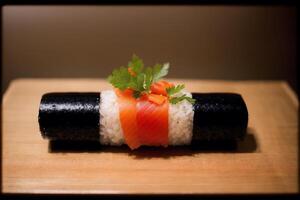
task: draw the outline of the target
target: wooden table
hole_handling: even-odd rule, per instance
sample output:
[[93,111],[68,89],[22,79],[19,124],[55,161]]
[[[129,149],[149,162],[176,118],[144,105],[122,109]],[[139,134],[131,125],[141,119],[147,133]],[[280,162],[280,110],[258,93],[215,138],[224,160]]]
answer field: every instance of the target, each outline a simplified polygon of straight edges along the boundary
[[213,152],[195,151],[188,148],[144,149],[133,153],[124,147],[119,150],[114,148],[95,151],[68,152],[64,151],[53,152],[49,150],[49,142],[41,138],[37,118],[41,95],[47,92],[62,91],[98,91],[111,88],[104,80],[96,79],[20,79],[12,82],[4,95],[3,101],[2,164],[2,188],[4,193],[75,193],[110,194],[206,194],[293,193],[298,193],[298,140],[297,136],[298,130],[298,100],[295,94],[285,82],[277,81],[230,81],[172,80],[181,83],[185,83],[188,90],[196,92],[236,92],[242,94],[249,111],[249,127],[248,136],[245,141],[240,143],[236,152],[217,151]]

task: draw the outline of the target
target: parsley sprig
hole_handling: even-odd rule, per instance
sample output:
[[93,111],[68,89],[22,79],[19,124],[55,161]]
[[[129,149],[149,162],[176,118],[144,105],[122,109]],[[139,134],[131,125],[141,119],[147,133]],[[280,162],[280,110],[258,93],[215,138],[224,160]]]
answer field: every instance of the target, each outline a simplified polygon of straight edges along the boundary
[[[108,81],[115,87],[123,91],[128,88],[132,89],[134,91],[133,96],[138,99],[143,93],[149,94],[150,92],[151,85],[167,75],[169,70],[169,63],[161,64],[157,64],[152,67],[145,67],[142,59],[135,55],[133,55],[132,60],[128,62],[128,67],[121,66],[120,68],[113,70],[112,74],[108,77]],[[169,97],[170,103],[175,104],[183,100],[186,100],[193,104],[195,100],[190,97],[186,96],[185,94],[179,97],[172,96],[179,92],[184,88],[184,85],[176,85],[178,86],[171,87],[166,89]]]
[[129,71],[127,67],[122,66],[118,69],[113,70],[112,75],[108,76],[108,81],[115,87],[121,90],[126,90],[124,89],[130,88],[134,90],[134,97],[136,98],[140,97],[142,93],[149,93],[151,85],[155,82],[159,80],[168,74],[169,67],[169,63],[161,64],[157,64],[153,67],[146,67],[145,69],[142,59],[135,55],[133,55],[132,60],[128,64],[128,66],[135,75],[133,76]]
[[172,96],[178,93],[183,89],[185,88],[185,85],[182,84],[182,85],[173,86],[169,88],[166,89],[167,93],[169,97],[169,102],[173,104],[175,104],[181,101],[186,100],[192,104],[196,103],[195,102],[195,99],[194,99],[190,97],[186,96],[186,94],[184,94],[180,96]]

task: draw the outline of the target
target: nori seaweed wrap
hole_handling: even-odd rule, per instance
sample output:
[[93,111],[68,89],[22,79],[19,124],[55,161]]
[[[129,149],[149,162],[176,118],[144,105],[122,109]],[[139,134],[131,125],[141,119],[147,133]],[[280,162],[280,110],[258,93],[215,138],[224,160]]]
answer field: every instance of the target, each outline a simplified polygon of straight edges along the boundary
[[[42,136],[50,140],[85,141],[100,141],[100,113],[99,109],[100,99],[100,93],[49,93],[42,96],[39,111],[39,123]],[[241,95],[232,93],[192,93],[192,96],[196,101],[193,107],[194,112],[192,144],[197,144],[197,142],[208,141],[237,140],[245,138],[248,121],[248,113],[246,105]]]
[[99,116],[100,93],[48,93],[43,95],[41,101],[39,109],[39,120],[40,130],[43,137],[52,140],[86,140],[90,141],[97,140],[99,141]]
[[202,141],[225,140],[229,140],[242,139],[245,137],[248,121],[248,113],[246,105],[241,95],[232,93],[192,93],[193,98],[196,99],[194,106],[193,134],[192,143]]

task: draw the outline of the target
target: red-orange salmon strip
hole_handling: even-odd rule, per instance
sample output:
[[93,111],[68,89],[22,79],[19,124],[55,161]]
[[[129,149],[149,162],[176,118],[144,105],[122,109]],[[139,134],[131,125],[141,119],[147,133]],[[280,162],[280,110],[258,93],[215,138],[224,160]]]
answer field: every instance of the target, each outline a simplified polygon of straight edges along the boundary
[[168,146],[168,117],[169,102],[168,102],[166,89],[174,85],[166,81],[160,81],[155,83],[151,87],[151,94],[145,95],[138,99],[135,99],[132,95],[133,91],[129,89],[122,91],[118,89],[115,89],[118,99],[119,109],[119,113],[121,125],[126,143],[132,149],[136,149],[142,145],[155,146]]
[[168,109],[169,105],[167,99],[163,104],[159,105],[146,100],[139,100],[137,104],[137,119],[138,133],[140,142],[144,145],[155,146],[165,146],[165,148],[168,144]]
[[163,81],[159,81],[152,84],[150,88],[151,92],[151,93],[156,94],[167,96],[167,94],[166,89],[171,87],[175,85],[174,84],[161,80]]
[[138,129],[136,117],[137,113],[137,103],[136,99],[132,96],[132,90],[119,91],[121,90],[115,88],[115,92],[118,98],[119,113],[120,121],[124,136],[125,140],[127,144],[131,149],[135,149],[139,147],[141,144],[138,138]]

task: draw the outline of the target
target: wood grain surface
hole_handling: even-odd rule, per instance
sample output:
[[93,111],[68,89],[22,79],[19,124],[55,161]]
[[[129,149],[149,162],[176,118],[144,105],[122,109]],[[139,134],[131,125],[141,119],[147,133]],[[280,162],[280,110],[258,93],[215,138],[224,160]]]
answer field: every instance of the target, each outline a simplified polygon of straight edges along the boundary
[[298,193],[298,187],[298,98],[285,82],[276,81],[251,81],[181,80],[177,79],[172,81],[186,84],[187,89],[193,92],[236,92],[242,94],[249,110],[249,122],[248,135],[243,142],[239,143],[237,149],[233,151],[219,150],[195,150],[187,147],[169,148],[145,148],[132,152],[126,147],[114,148],[110,147],[78,149],[66,149],[50,144],[47,140],[43,140],[39,132],[38,119],[38,109],[42,94],[49,92],[75,91],[80,92],[89,91],[93,92],[111,88],[104,80],[96,79],[19,79],[12,82],[3,97],[2,130],[2,192],[7,193],[80,193],[103,194],[227,194]]

